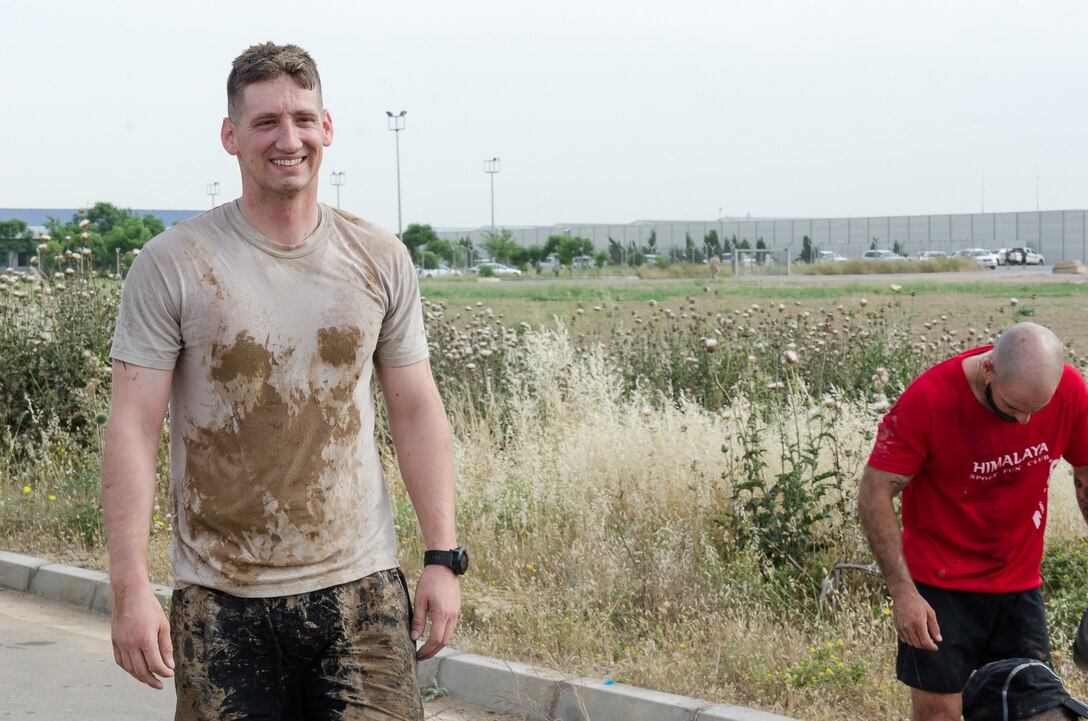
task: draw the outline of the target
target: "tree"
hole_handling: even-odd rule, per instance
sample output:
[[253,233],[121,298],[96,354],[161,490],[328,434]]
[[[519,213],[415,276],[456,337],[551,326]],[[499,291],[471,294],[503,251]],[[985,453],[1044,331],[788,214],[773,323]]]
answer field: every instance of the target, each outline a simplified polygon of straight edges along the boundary
[[548,255],[544,251],[544,247],[539,245],[532,245],[524,248],[519,247],[519,252],[515,258],[515,264],[519,266],[523,265],[527,267],[531,266],[535,268],[539,271],[542,263]]
[[685,234],[685,256],[690,262],[697,263],[703,263],[705,259],[704,256],[702,247],[697,247],[689,232]]
[[413,259],[418,259],[420,255],[420,248],[426,249],[430,243],[439,241],[437,234],[431,226],[427,224],[418,224],[412,223],[408,227],[402,234],[401,240],[408,248]]
[[483,236],[483,246],[493,259],[499,262],[510,262],[510,258],[516,253],[519,247],[513,237],[513,232],[507,229],[503,229],[501,233],[493,233],[489,231],[484,231]]
[[560,235],[549,235],[543,248],[543,256],[546,257],[552,254],[556,254],[561,241],[564,236]]
[[119,208],[107,202],[99,202],[86,212],[86,217],[98,231],[104,233],[109,231],[115,226],[123,223],[134,215],[131,211]]
[[35,250],[35,242],[31,232],[25,222],[17,219],[6,221],[0,221],[0,260],[7,262],[6,256],[10,253],[18,255],[33,254]]
[[[762,237],[757,239],[756,248],[759,250],[767,250],[767,246]],[[766,253],[758,253],[757,256],[757,261],[761,264],[767,263],[768,257]]]
[[621,244],[610,236],[608,238],[609,249],[608,252],[613,264],[619,265],[623,263],[624,255],[624,251]]
[[425,247],[426,252],[434,254],[436,258],[446,262],[448,264],[453,264],[454,260],[455,250],[453,244],[448,240],[438,238],[427,243]]
[[704,243],[711,255],[720,255],[722,250],[720,241],[717,230],[711,230],[704,236]]
[[901,256],[906,256],[905,249],[901,243],[898,239],[893,242],[893,252]]
[[541,245],[534,245],[526,247],[515,244],[509,258],[511,264],[522,269],[526,269],[531,266],[538,269],[542,261],[546,256]]
[[110,266],[118,254],[126,256],[136,249],[142,248],[144,244],[164,229],[162,222],[152,216],[139,217],[134,214],[111,226],[106,232],[92,231],[90,245],[93,257],[99,265]]
[[798,260],[808,263],[812,263],[816,262],[816,254],[809,236],[804,235],[802,241],[802,250]]
[[48,244],[50,253],[56,255],[69,251],[80,253],[80,248],[90,248],[92,265],[100,269],[112,269],[118,258],[122,257],[127,261],[131,260],[132,253],[165,229],[163,222],[151,214],[140,216],[131,210],[115,206],[111,203],[100,201],[88,210],[79,210],[67,224],[54,217],[47,218],[46,227],[51,238]]
[[656,229],[653,229],[647,241],[646,248],[647,246],[647,254],[656,254],[657,250],[657,246]]
[[542,259],[551,254],[555,254],[559,265],[570,266],[574,257],[592,254],[594,250],[592,240],[579,236],[557,235],[550,235],[542,251]]

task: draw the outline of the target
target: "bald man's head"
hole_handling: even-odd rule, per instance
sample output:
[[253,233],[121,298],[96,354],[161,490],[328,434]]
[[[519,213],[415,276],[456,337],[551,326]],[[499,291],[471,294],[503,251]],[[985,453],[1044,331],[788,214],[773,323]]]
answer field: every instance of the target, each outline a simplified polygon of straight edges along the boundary
[[1014,325],[1002,334],[995,345],[991,358],[995,378],[1000,385],[1016,389],[1018,393],[1034,400],[1040,406],[1048,403],[1060,383],[1064,366],[1064,347],[1053,331],[1034,323],[1026,322]]

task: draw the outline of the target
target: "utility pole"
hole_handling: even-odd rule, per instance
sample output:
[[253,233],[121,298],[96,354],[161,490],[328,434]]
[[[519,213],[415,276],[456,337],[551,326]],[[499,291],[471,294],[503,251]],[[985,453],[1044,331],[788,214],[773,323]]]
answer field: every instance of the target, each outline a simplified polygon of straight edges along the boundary
[[494,200],[494,177],[496,173],[500,172],[500,160],[497,156],[484,161],[484,172],[490,175],[491,201],[491,233],[494,235],[496,231],[494,209],[495,205]]
[[340,199],[340,189],[345,183],[345,172],[341,171],[333,171],[331,175],[331,182],[336,188],[337,208],[341,208]]
[[398,238],[402,238],[402,216],[401,193],[400,168],[399,153],[399,132],[405,128],[406,120],[405,121],[406,111],[402,110],[396,115],[390,111],[386,111],[389,130],[394,131],[396,143],[396,168],[398,211]]

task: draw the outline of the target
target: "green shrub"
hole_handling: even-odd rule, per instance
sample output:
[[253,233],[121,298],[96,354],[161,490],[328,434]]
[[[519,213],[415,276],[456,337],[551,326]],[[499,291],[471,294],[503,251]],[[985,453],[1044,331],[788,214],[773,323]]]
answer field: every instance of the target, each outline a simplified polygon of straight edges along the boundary
[[95,415],[104,408],[105,383],[108,379],[108,356],[121,284],[72,271],[58,279],[46,280],[37,274],[18,276],[6,273],[0,297],[0,421],[15,437],[26,437],[34,428],[55,418],[61,429],[78,434],[89,428]]

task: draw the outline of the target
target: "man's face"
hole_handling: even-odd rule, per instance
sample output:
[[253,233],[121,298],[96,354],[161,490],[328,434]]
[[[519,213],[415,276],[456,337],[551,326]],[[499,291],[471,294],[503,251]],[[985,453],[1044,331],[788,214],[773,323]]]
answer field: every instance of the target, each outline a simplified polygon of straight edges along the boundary
[[1053,392],[1044,396],[1034,395],[1023,392],[1009,384],[997,382],[996,375],[984,386],[984,393],[987,403],[992,411],[1002,420],[1009,423],[1027,424],[1033,414],[1041,410],[1048,404]]
[[224,118],[221,136],[224,149],[238,158],[242,176],[243,196],[268,199],[293,197],[308,189],[316,196],[317,178],[324,148],[331,144],[333,133],[331,117],[322,107],[318,91],[300,88],[290,77],[283,76],[273,80],[250,84],[243,89],[241,105],[236,119]]
[[1020,420],[1015,416],[1000,409],[995,402],[993,396],[992,383],[986,383],[984,390],[985,397],[990,408],[1001,420],[1010,423],[1020,423]]

